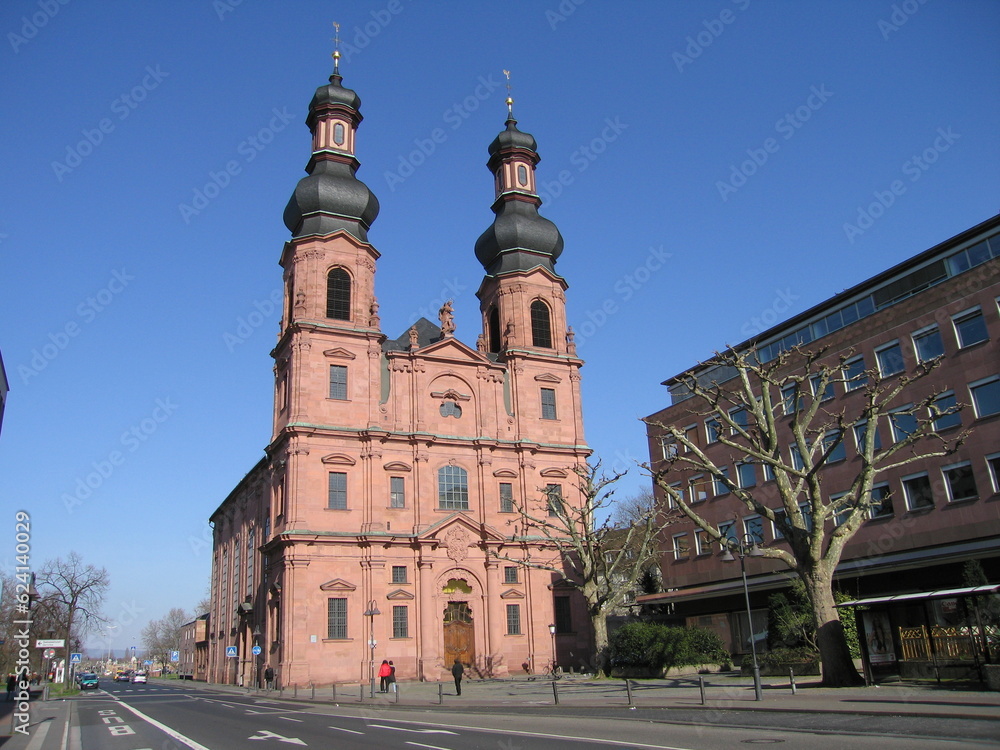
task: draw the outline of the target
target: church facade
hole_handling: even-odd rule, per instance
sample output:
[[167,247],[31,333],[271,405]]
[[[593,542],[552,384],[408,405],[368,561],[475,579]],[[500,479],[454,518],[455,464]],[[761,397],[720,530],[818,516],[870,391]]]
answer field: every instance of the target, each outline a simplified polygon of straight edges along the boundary
[[209,681],[259,685],[268,667],[282,686],[368,682],[373,665],[392,658],[399,679],[444,679],[456,658],[483,677],[585,664],[593,645],[584,601],[558,573],[518,562],[559,564],[557,552],[523,525],[519,506],[545,516],[553,503],[581,503],[575,471],[591,455],[584,438],[580,398],[580,367],[565,313],[566,282],[554,269],[564,244],[557,227],[539,215],[534,171],[539,159],[534,138],[517,128],[509,98],[506,126],[490,145],[488,166],[494,178],[494,221],[474,245],[485,274],[478,291],[482,326],[475,347],[456,339],[451,302],[442,307],[437,324],[422,318],[395,340],[382,333],[374,277],[380,254],[367,238],[380,204],[357,177],[356,134],[362,119],[358,94],[344,87],[336,65],[329,83],[315,91],[306,122],[312,136],[311,159],[283,214],[291,236],[281,255],[285,294],[279,339],[273,351],[275,380],[272,435],[264,456],[213,513],[214,539],[209,645]]

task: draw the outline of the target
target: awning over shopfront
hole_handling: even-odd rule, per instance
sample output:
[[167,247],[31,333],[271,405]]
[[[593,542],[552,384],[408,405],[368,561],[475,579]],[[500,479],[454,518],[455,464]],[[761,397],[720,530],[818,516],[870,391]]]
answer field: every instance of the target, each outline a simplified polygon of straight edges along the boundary
[[927,592],[919,592],[868,598],[850,601],[837,604],[837,608],[863,606],[898,602],[917,601],[979,595],[995,594],[1000,593],[1000,585],[984,585],[980,586],[936,590]]

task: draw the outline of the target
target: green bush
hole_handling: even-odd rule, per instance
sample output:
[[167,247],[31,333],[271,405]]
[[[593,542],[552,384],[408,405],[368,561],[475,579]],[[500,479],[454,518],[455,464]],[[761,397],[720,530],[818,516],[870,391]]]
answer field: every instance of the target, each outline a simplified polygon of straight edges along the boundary
[[780,648],[774,649],[761,656],[759,659],[761,666],[778,666],[799,663],[809,663],[819,660],[819,653],[814,649],[807,647],[794,647],[792,648]]
[[730,657],[720,637],[712,631],[697,628],[691,629],[646,622],[632,622],[622,626],[611,637],[608,650],[610,666],[615,669],[650,669],[654,671],[662,671],[673,667],[729,663]]

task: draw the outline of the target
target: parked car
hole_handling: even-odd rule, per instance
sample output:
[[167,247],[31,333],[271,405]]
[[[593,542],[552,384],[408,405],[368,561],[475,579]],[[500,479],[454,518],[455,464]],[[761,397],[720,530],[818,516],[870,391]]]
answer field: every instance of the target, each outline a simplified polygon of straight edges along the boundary
[[130,676],[128,672],[120,671],[122,672],[118,672],[115,678],[115,681],[120,682],[126,682],[130,681]]
[[131,682],[134,684],[138,683],[147,684],[147,677],[146,672],[140,671],[134,673],[131,678]]
[[88,672],[80,675],[78,682],[81,690],[92,689],[97,689],[99,686],[99,679],[97,674]]

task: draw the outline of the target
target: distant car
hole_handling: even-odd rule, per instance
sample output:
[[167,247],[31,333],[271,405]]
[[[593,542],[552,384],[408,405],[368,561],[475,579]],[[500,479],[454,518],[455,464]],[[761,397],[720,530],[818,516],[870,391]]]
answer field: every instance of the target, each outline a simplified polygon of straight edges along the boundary
[[145,672],[140,671],[133,674],[130,681],[134,684],[137,683],[147,684],[147,676]]
[[122,682],[126,682],[130,681],[130,675],[126,672],[118,672],[115,678],[115,681]]
[[99,686],[99,677],[94,673],[84,673],[79,676],[79,686],[81,690],[92,689],[97,689]]

